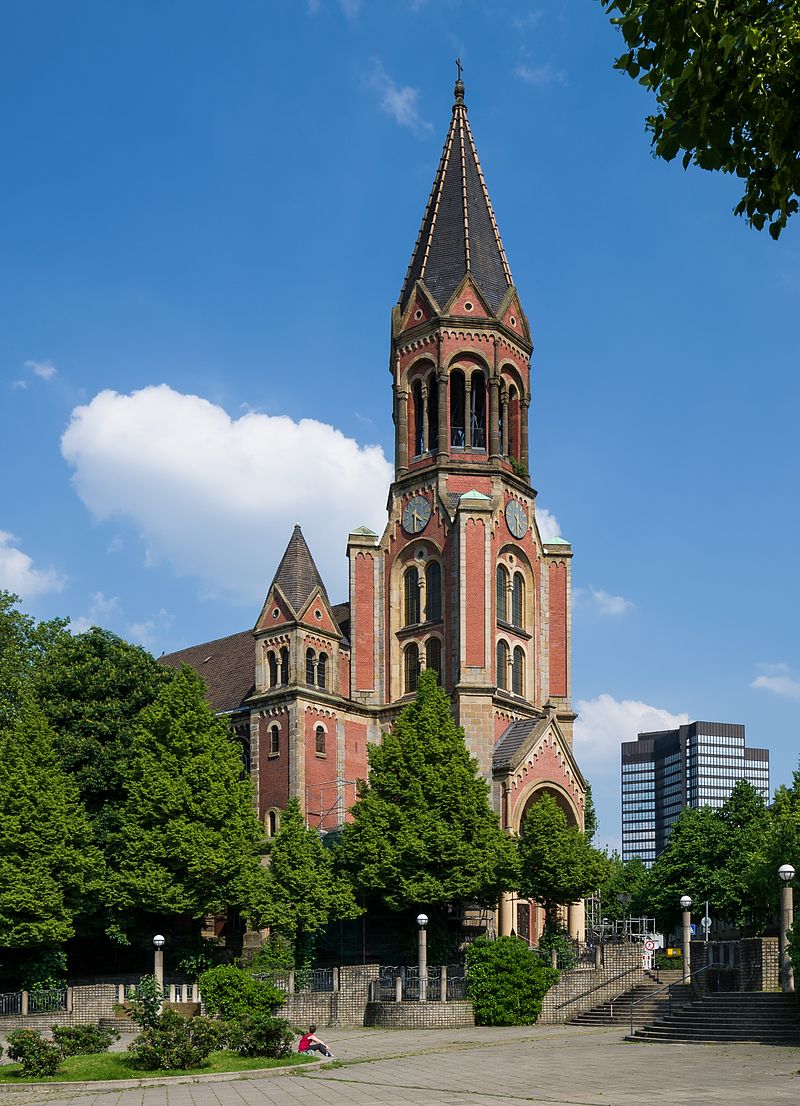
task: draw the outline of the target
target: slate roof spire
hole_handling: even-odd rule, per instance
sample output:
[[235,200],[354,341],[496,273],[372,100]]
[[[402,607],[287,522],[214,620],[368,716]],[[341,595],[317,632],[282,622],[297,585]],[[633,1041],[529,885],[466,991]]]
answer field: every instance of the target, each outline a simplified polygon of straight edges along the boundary
[[304,537],[300,525],[296,524],[269,590],[277,585],[291,604],[295,613],[299,615],[316,587],[320,588],[326,601],[330,605],[326,590]]
[[470,274],[492,310],[497,311],[504,296],[513,283],[467,117],[463,84],[459,76],[455,86],[452,119],[417,241],[400,295],[400,306],[404,311],[417,280],[422,281],[443,310],[466,273]]

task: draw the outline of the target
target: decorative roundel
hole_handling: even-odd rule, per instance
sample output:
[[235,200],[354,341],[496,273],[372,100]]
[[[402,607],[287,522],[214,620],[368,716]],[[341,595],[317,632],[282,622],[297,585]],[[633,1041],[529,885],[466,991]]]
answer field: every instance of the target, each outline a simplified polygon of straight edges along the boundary
[[507,524],[510,531],[514,537],[521,539],[527,531],[528,527],[528,516],[524,506],[517,499],[510,499],[506,505],[505,514]]
[[464,304],[464,310],[471,313],[474,309],[474,304],[470,301],[466,301]]
[[414,319],[418,321],[423,318],[423,314],[422,310],[418,308],[414,313]]
[[515,328],[517,324],[516,319],[512,314],[509,319],[510,325]]
[[275,619],[279,617],[280,613],[279,609],[275,608],[274,610],[273,608],[272,615],[273,619]]
[[418,548],[415,553],[415,558],[418,560],[423,561],[427,559],[427,551],[423,548]]
[[404,506],[401,518],[403,529],[410,534],[420,533],[426,526],[431,516],[432,510],[431,504],[425,496],[415,494]]
[[322,612],[318,609],[316,609],[314,613],[315,617],[318,621],[322,619]]

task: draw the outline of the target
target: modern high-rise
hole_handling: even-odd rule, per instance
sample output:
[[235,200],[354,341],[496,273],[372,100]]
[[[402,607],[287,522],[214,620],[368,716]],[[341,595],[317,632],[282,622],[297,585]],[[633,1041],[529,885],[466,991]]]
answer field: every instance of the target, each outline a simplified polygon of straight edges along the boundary
[[649,866],[664,849],[670,832],[682,809],[706,806],[718,809],[729,796],[737,781],[749,781],[765,799],[769,799],[769,751],[745,747],[744,725],[696,721],[673,730],[641,733],[636,741],[623,742],[621,748],[622,842],[623,861],[639,857]]

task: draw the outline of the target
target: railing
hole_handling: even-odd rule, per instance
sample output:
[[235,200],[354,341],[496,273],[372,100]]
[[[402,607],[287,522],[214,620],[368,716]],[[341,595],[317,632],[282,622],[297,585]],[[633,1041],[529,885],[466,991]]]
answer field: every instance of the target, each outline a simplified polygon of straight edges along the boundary
[[339,969],[331,968],[308,969],[297,972],[293,971],[280,973],[258,974],[255,978],[269,983],[288,994],[305,993],[328,993],[338,990],[334,974]]
[[[609,986],[626,977],[636,974],[641,976],[643,971],[640,964],[625,969],[609,979],[604,980],[579,994],[568,998],[556,1005],[555,1009],[559,1010],[593,994],[600,990]],[[628,988],[624,987],[619,991],[617,995],[612,1001],[624,994]]]
[[31,991],[28,997],[28,1014],[34,1014],[66,1011],[68,1007],[67,1000],[67,987],[51,989]]
[[669,1008],[669,1014],[673,1014],[673,988],[686,986],[687,984],[691,984],[691,980],[717,966],[715,965],[706,965],[693,972],[688,976],[684,976],[681,980],[667,984],[655,991],[651,992],[639,999],[630,1001],[630,1031],[632,1036],[634,1032],[634,1007],[640,1003],[651,999],[666,990],[668,992]]
[[382,966],[377,979],[373,980],[370,987],[370,1002],[417,1002],[423,999],[434,1002],[461,1001],[466,998],[466,978],[463,966],[453,966],[432,966],[428,968],[426,980],[421,981],[418,966]]
[[22,1008],[22,996],[20,992],[14,992],[0,994],[0,1016],[5,1015],[17,1015],[21,1014]]

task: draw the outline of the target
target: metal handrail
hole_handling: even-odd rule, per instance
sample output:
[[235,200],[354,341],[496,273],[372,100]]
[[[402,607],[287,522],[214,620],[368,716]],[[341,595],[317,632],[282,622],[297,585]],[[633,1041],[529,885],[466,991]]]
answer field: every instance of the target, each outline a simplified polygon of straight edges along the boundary
[[669,983],[648,994],[637,1000],[631,1000],[630,1007],[630,1019],[631,1035],[633,1035],[634,1013],[633,1015],[634,1006],[645,1000],[649,1000],[665,990],[668,991],[669,1003],[670,1003],[669,1012],[671,1016],[673,1011],[672,1004],[672,988],[676,986],[681,986],[685,985],[695,976],[709,970],[714,965],[705,965],[676,982]]
[[[642,965],[638,964],[624,970],[611,978],[600,982],[593,987],[573,997],[566,999],[555,1007],[556,1011],[575,1002],[620,979],[635,972],[643,973]],[[623,990],[620,994],[625,994]]]

